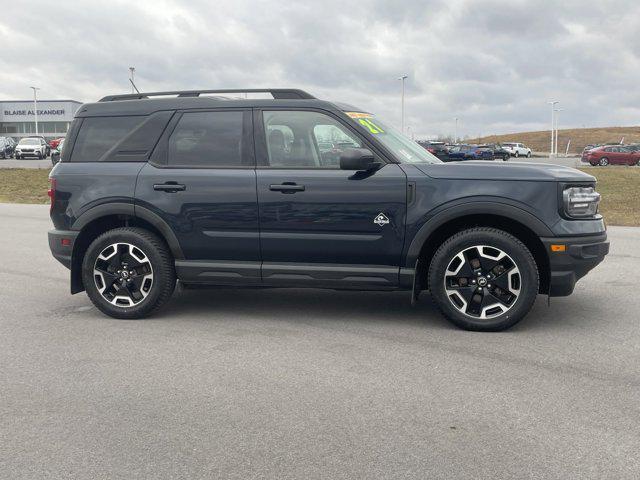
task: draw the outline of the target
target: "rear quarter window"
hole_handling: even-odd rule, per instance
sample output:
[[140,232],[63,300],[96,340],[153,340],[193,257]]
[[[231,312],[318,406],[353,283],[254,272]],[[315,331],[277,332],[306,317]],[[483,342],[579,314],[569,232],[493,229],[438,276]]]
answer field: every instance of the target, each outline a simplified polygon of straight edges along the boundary
[[146,116],[119,116],[117,117],[92,117],[84,118],[73,147],[71,162],[95,162],[100,161],[104,154],[116,145],[147,118]]

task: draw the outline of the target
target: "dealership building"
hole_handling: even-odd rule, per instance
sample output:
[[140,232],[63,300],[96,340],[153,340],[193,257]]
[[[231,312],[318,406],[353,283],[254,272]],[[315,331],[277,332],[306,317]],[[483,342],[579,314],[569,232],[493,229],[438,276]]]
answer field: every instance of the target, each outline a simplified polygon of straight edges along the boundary
[[[61,137],[65,136],[76,112],[83,103],[73,100],[38,100],[37,107],[38,134],[48,139]],[[0,136],[10,136],[17,139],[36,134],[34,106],[33,100],[0,101]]]

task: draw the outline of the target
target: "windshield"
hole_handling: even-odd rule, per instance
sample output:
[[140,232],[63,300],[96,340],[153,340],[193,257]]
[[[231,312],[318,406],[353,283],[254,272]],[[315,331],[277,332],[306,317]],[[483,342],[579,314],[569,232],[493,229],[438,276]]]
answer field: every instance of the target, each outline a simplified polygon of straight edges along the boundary
[[23,138],[25,139],[21,139],[19,143],[21,145],[38,145],[40,144],[40,140],[35,138]]
[[389,125],[370,114],[359,112],[346,112],[346,114],[363,127],[385,146],[402,163],[443,163],[439,159],[417,143],[399,132]]

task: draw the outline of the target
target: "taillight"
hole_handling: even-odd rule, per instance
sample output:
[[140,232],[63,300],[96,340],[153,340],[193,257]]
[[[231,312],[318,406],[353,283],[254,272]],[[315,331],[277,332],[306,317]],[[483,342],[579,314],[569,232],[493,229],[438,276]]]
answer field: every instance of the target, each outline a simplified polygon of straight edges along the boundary
[[437,151],[433,148],[427,148],[427,152],[428,151],[433,154],[437,153],[435,152]]
[[50,199],[50,211],[52,211],[55,202],[56,186],[57,183],[55,178],[50,178],[50,186],[47,193]]

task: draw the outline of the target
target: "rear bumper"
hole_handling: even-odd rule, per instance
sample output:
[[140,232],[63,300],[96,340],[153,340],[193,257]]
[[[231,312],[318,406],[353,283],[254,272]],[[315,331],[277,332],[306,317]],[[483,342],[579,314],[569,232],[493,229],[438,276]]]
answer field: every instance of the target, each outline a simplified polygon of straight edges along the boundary
[[54,257],[67,268],[70,269],[72,258],[73,246],[79,233],[75,231],[51,230],[48,234],[49,247]]
[[[549,296],[568,296],[573,292],[576,282],[602,261],[609,251],[609,243],[606,232],[597,235],[574,237],[554,237],[541,239],[549,256],[550,272]],[[551,244],[565,246],[567,250],[560,252],[551,251]]]

